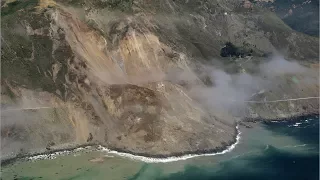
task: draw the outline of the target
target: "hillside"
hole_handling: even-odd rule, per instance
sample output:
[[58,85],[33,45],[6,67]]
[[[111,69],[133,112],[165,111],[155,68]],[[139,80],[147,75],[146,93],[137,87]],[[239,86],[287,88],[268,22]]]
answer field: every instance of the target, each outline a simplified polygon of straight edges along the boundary
[[233,143],[237,132],[235,128],[236,121],[247,119],[278,119],[314,113],[318,113],[319,76],[318,78],[319,39],[293,30],[275,14],[260,6],[252,4],[248,7],[242,1],[220,0],[209,1],[205,0],[190,1],[186,0],[164,1],[140,0],[29,0],[25,1],[6,1],[2,3],[1,59],[2,113],[1,139],[2,157],[80,145],[87,143],[98,143],[114,149],[151,156],[165,156],[190,152],[201,152],[218,151]]

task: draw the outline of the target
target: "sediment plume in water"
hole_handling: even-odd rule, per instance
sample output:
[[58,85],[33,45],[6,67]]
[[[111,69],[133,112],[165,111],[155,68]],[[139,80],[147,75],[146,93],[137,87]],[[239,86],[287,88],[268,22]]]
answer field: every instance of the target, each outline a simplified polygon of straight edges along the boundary
[[155,158],[142,156],[138,155],[134,155],[129,153],[124,153],[116,151],[100,146],[101,151],[105,151],[109,153],[110,154],[114,154],[123,157],[135,160],[142,161],[148,163],[165,163],[177,161],[185,160],[198,157],[209,156],[219,155],[224,154],[233,150],[240,141],[240,137],[241,133],[238,126],[236,126],[236,128],[238,132],[236,138],[236,142],[233,144],[227,147],[227,149],[223,150],[224,151],[214,153],[194,154],[188,154],[180,156],[175,156],[164,158]]
[[[220,152],[207,153],[199,154],[187,154],[180,156],[174,156],[162,158],[146,157],[147,156],[136,155],[128,153],[121,152],[114,150],[109,149],[100,145],[95,150],[109,153],[105,156],[108,156],[108,154],[113,154],[117,156],[148,163],[165,163],[179,161],[185,160],[198,157],[209,156],[219,155],[227,153],[233,150],[240,141],[241,135],[240,137],[241,133],[239,130],[239,126],[237,124],[236,129],[237,131],[236,142],[230,145],[224,150]],[[77,148],[73,150],[63,150],[59,151],[49,154],[42,154],[25,158],[26,160],[30,160],[32,161],[36,160],[51,159],[55,159],[57,156],[62,155],[66,155],[77,152],[81,152],[81,151],[89,148],[92,146],[86,146],[88,147],[83,147]]]

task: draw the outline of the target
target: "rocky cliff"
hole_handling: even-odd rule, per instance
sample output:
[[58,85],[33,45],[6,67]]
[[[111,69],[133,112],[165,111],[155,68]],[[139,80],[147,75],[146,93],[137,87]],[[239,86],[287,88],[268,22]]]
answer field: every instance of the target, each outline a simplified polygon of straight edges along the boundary
[[233,142],[236,134],[235,124],[236,120],[248,118],[276,119],[318,112],[318,63],[319,53],[318,38],[313,37],[294,31],[273,13],[268,10],[252,4],[247,7],[246,2],[236,1],[177,0],[173,1],[127,0],[71,0],[67,1],[37,0],[26,1],[6,1],[2,3],[1,65],[2,107],[1,119],[2,157],[45,149],[60,148],[88,143],[98,143],[113,148],[138,154],[157,155],[167,155],[188,152],[202,152],[220,150]]

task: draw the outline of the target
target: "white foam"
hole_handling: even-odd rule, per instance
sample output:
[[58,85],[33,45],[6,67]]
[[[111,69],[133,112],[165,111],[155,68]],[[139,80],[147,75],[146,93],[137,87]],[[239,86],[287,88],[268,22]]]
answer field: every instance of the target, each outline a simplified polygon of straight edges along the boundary
[[50,159],[54,159],[58,156],[61,155],[65,155],[71,153],[71,151],[70,151],[64,150],[66,151],[60,151],[49,154],[43,154],[30,157],[28,157],[25,159],[34,161],[37,160]]
[[211,156],[224,154],[233,150],[239,142],[240,140],[240,136],[241,132],[239,130],[237,125],[237,130],[239,133],[237,134],[236,141],[235,143],[229,146],[228,147],[228,148],[221,152],[204,154],[189,154],[181,156],[174,156],[166,158],[156,158],[146,157],[138,155],[134,155],[132,154],[115,151],[102,146],[97,147],[102,151],[108,152],[110,154],[114,154],[118,156],[127,158],[135,160],[142,161],[148,163],[164,163],[177,161],[186,160],[191,158],[207,156]]
[[49,154],[43,154],[30,157],[25,158],[28,160],[34,161],[39,160],[50,159],[54,159],[58,156],[72,154],[70,153],[78,152],[82,151],[91,147],[92,146],[89,146],[85,147],[81,147],[71,150],[67,150],[59,151]]
[[[221,152],[214,153],[200,154],[188,154],[181,156],[174,156],[166,158],[155,158],[147,157],[120,152],[112,150],[109,149],[100,145],[98,146],[98,150],[119,156],[148,163],[162,163],[178,161],[185,160],[192,158],[198,157],[209,156],[219,155],[224,154],[233,150],[240,141],[240,137],[241,133],[238,126],[236,126],[238,133],[236,137],[236,141],[235,143],[231,145],[226,149]],[[60,155],[67,155],[74,152],[78,152],[82,150],[87,149],[92,146],[87,146],[89,147],[80,148],[82,147],[73,150],[69,150],[59,151],[54,153],[48,154],[38,155],[26,158],[26,159],[30,160],[34,160],[53,159]],[[106,155],[106,156],[113,157],[113,156]]]
[[301,124],[303,123],[295,123],[293,126],[297,127]]
[[309,144],[300,144],[298,145],[287,145],[282,147],[285,148],[290,148],[295,147],[293,148],[298,147],[304,147],[308,145]]

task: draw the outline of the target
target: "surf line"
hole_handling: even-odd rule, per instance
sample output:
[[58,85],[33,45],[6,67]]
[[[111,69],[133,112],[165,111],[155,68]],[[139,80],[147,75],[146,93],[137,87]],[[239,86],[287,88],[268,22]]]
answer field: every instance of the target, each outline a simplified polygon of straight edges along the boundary
[[[320,99],[320,97],[307,97],[303,98],[299,98],[285,99],[276,100],[264,101],[240,101],[238,102],[252,103],[256,103],[258,104],[261,103],[259,104],[264,103],[273,103],[280,102],[295,101],[303,100],[316,99]],[[230,100],[235,102],[237,100]]]
[[[100,145],[98,145],[97,149],[90,151],[98,151],[105,152],[107,153],[106,157],[111,154],[114,155],[121,157],[126,158],[133,160],[140,161],[147,163],[166,163],[185,160],[198,157],[211,156],[219,155],[227,153],[233,150],[240,141],[241,137],[241,132],[239,129],[239,125],[237,125],[236,128],[237,131],[236,142],[230,145],[224,150],[220,152],[213,153],[195,154],[188,154],[180,156],[174,156],[163,158],[158,158],[148,157],[121,152],[109,149]],[[80,147],[73,150],[67,150],[59,151],[49,154],[42,154],[34,156],[28,157],[25,159],[30,160],[37,160],[50,159],[54,159],[58,156],[63,155],[68,155],[72,153],[79,152],[80,152],[85,149],[91,148],[93,146],[88,146],[86,147]]]
[[235,143],[228,146],[227,149],[223,150],[224,151],[214,153],[194,154],[188,154],[180,156],[175,156],[164,158],[155,158],[142,156],[138,155],[134,155],[129,153],[126,153],[108,149],[108,148],[101,146],[97,147],[103,152],[107,152],[109,154],[113,154],[121,157],[128,158],[134,160],[140,161],[148,163],[165,163],[179,161],[185,160],[198,157],[211,156],[219,155],[227,153],[233,150],[240,141],[241,135],[240,137],[241,133],[239,130],[238,124],[236,127],[237,131],[236,141]]

